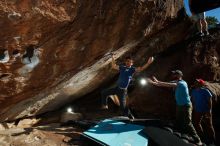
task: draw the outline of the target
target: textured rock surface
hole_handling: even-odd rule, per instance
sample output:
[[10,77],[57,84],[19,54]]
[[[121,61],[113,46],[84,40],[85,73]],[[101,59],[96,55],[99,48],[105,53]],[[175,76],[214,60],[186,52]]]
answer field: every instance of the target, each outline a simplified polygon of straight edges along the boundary
[[[13,59],[12,56],[7,63],[1,65],[2,72],[0,90],[0,120],[8,120],[41,113],[58,108],[63,105],[92,91],[98,87],[104,82],[111,79],[113,75],[108,74],[109,52],[115,51],[117,58],[133,49],[139,52],[148,50],[148,48],[142,48],[142,51],[135,47],[144,39],[148,39],[152,34],[157,36],[152,38],[151,49],[155,48],[159,50],[164,48],[162,45],[170,45],[181,40],[187,33],[187,31],[177,31],[172,37],[170,31],[164,31],[164,34],[158,39],[157,34],[164,29],[170,26],[174,27],[177,22],[176,17],[183,4],[178,0],[165,0],[167,1],[156,0],[149,1],[141,0],[131,1],[133,0],[124,1],[90,0],[86,1],[80,0],[55,0],[40,0],[36,1],[22,0],[8,0],[0,2],[1,31],[0,36],[0,43],[2,47],[8,49],[10,57],[14,50],[19,50],[21,54],[24,54],[25,48],[32,44],[36,45],[40,47],[39,57],[35,58],[39,61],[34,66],[23,65],[20,58]],[[175,27],[189,27],[187,23],[182,22]],[[162,44],[159,46],[155,47],[154,44]],[[175,40],[175,42],[167,42],[167,41]]]

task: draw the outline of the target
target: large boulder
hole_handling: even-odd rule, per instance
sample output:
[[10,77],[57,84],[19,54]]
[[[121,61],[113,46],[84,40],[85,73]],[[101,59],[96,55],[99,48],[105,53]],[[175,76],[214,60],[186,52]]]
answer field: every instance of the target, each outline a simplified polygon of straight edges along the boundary
[[[1,29],[0,40],[2,47],[9,51],[10,60],[5,63],[1,64],[2,71],[1,75],[0,96],[0,121],[11,120],[15,119],[47,112],[58,108],[88,93],[101,86],[101,84],[111,79],[116,74],[109,72],[108,65],[110,61],[109,52],[114,52],[117,58],[131,51],[141,53],[154,49],[158,51],[185,38],[188,34],[187,32],[190,28],[190,23],[183,18],[183,2],[178,0],[151,0],[153,1],[137,0],[120,1],[114,0],[55,0],[40,0],[36,1],[22,0],[9,0],[0,2]],[[142,42],[149,39],[152,40],[149,48],[143,48],[140,50],[138,46]],[[23,53],[26,56],[22,57]]]

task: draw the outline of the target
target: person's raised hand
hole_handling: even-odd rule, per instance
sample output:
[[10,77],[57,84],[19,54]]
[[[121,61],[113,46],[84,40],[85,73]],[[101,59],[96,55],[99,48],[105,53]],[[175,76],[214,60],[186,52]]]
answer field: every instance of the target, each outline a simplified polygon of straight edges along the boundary
[[153,85],[158,85],[156,84],[158,83],[153,80],[149,78],[147,79],[148,83],[149,83]]
[[147,77],[147,82],[153,84],[154,81],[152,79],[148,78]]
[[151,58],[150,56],[147,62],[149,64],[153,63],[154,59],[153,55]]
[[110,55],[113,60],[115,60],[115,57],[113,53],[110,54]]
[[158,81],[156,77],[154,76],[152,76],[152,80],[157,83]]

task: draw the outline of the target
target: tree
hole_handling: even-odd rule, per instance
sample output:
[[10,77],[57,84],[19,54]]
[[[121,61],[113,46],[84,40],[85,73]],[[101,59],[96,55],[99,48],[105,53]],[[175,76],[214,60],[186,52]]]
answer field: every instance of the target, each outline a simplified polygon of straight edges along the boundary
[[210,25],[215,25],[219,23],[218,19],[216,17],[212,16],[208,16],[207,15],[206,20],[209,26]]

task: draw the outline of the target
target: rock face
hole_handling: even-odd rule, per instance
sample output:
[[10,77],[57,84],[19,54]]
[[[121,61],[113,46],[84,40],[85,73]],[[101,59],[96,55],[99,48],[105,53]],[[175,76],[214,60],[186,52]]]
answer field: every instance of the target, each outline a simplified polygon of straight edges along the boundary
[[[109,80],[115,75],[108,72],[109,56],[109,52],[113,52],[119,57],[131,51],[140,53],[153,52],[152,49],[160,50],[181,40],[186,36],[190,23],[186,22],[179,22],[177,17],[181,12],[183,5],[182,1],[176,0],[151,0],[153,1],[137,0],[118,1],[116,0],[67,0],[40,0],[36,1],[22,0],[8,0],[0,2],[1,30],[0,36],[1,48],[8,50],[10,59],[1,64],[1,69],[2,73],[1,77],[0,94],[0,119],[1,121],[14,119],[43,113],[49,110],[53,110],[92,91],[98,87],[104,82]],[[151,40],[149,48],[143,48],[140,50],[137,46],[142,42],[147,39]],[[179,27],[187,29],[176,31]],[[4,53],[2,59],[6,59]],[[171,36],[171,31],[175,31]]]

